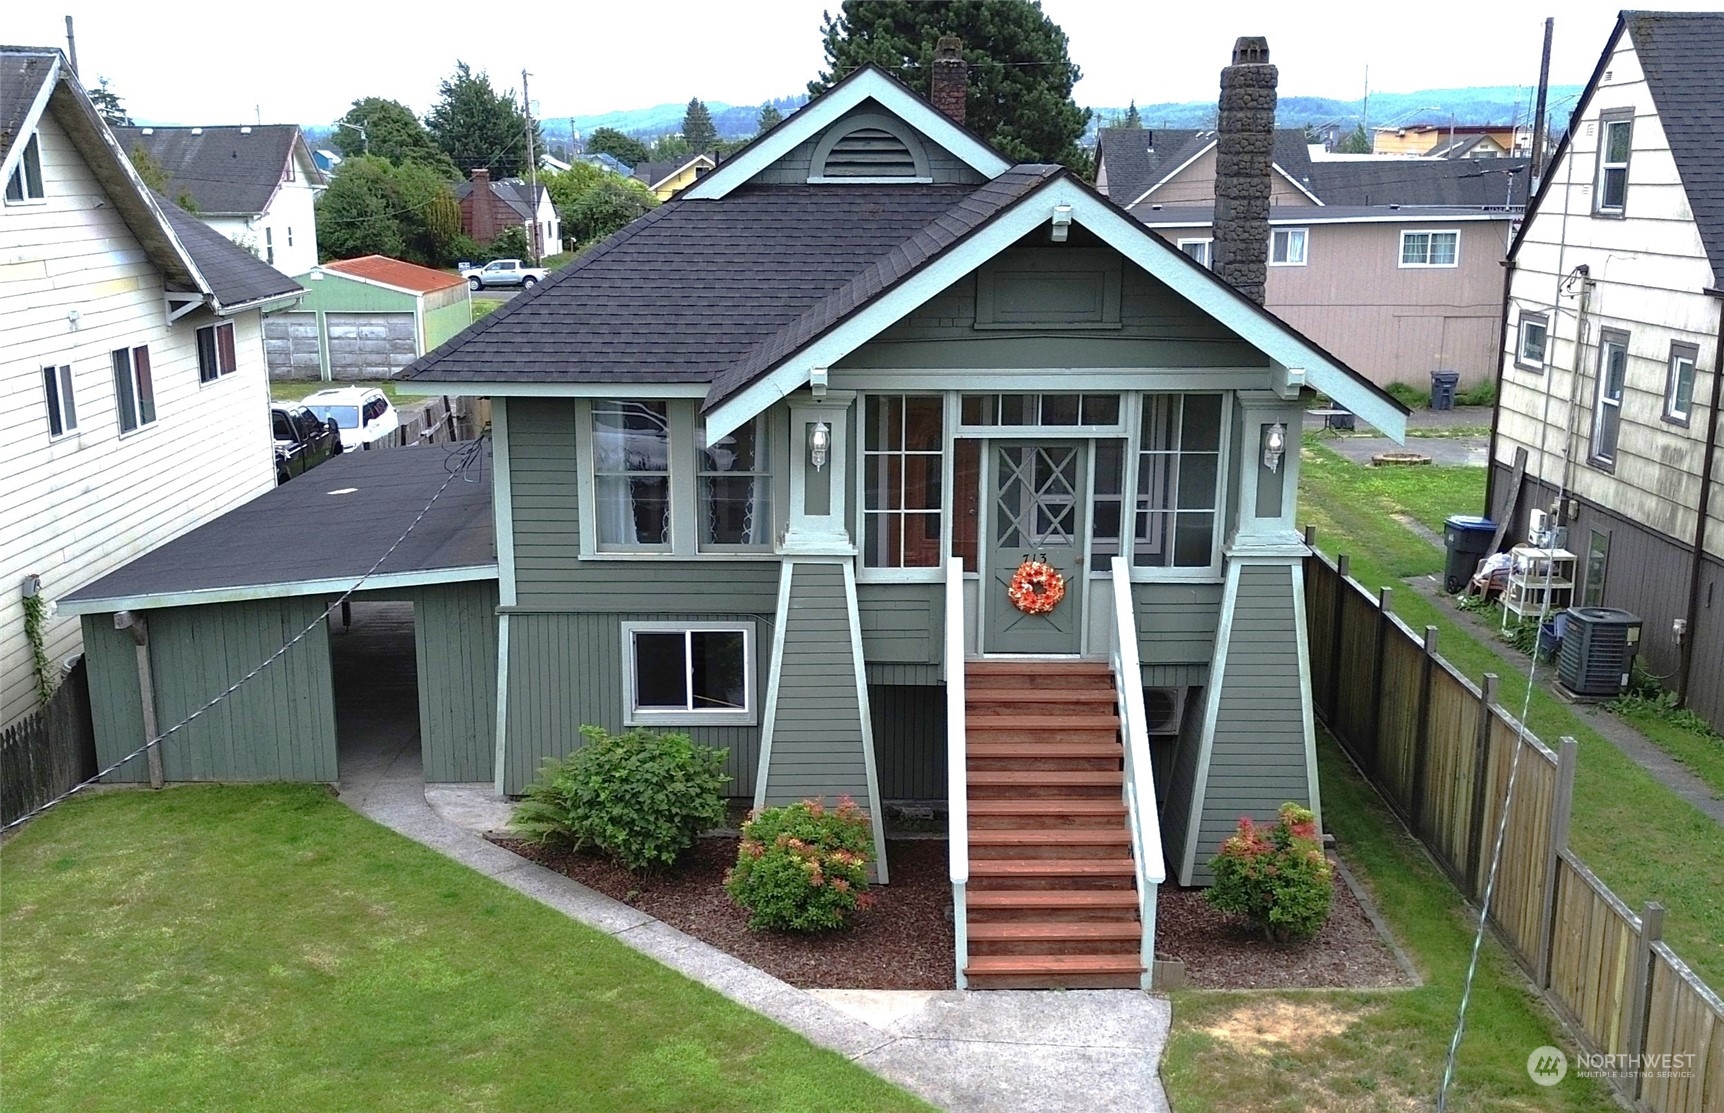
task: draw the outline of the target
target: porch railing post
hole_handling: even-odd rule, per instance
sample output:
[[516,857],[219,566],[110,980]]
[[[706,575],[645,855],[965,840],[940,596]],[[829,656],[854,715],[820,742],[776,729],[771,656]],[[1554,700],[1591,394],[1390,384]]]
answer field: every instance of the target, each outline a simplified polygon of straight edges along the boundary
[[966,893],[969,871],[968,848],[965,667],[965,620],[963,598],[963,560],[955,556],[947,565],[945,600],[945,632],[943,662],[946,687],[949,833],[949,872],[953,888],[955,985],[959,989],[967,989],[967,916]]

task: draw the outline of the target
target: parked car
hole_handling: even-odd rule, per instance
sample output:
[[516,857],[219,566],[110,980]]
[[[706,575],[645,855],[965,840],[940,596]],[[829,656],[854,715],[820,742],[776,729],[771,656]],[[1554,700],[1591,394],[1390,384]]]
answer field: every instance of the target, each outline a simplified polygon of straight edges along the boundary
[[547,268],[528,266],[518,259],[497,259],[477,268],[463,263],[459,269],[462,276],[466,278],[471,289],[476,291],[488,288],[517,286],[528,289],[549,276]]
[[396,432],[401,424],[398,414],[380,390],[367,387],[343,387],[323,390],[306,397],[303,401],[305,407],[323,421],[333,421],[338,427],[343,451],[369,447]]
[[273,429],[275,458],[278,484],[283,483],[343,451],[339,427],[334,421],[321,418],[301,404],[272,400],[270,404]]

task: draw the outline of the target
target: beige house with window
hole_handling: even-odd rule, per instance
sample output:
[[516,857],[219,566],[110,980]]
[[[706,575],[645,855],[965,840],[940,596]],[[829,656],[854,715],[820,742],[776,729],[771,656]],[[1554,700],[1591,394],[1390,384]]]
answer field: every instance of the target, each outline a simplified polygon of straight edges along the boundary
[[[1724,318],[1724,81],[1716,59],[1724,46],[1724,13],[1624,13],[1616,25],[1511,254],[1497,421],[1492,443],[1491,511],[1512,519],[1511,537],[1523,536],[1529,510],[1554,511],[1579,559],[1579,603],[1628,609],[1643,619],[1641,663],[1714,725],[1724,723],[1724,490],[1719,472],[1720,333]],[[1524,479],[1513,483],[1515,463],[1524,456]]]

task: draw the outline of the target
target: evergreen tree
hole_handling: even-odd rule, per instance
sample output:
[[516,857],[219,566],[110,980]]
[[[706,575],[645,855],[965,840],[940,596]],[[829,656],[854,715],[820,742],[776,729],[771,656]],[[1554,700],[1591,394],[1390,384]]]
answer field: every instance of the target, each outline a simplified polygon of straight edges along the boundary
[[1372,153],[1372,146],[1370,138],[1362,122],[1350,133],[1341,142],[1336,148],[1338,153],[1355,154],[1367,154]]
[[761,108],[757,122],[757,134],[764,133],[782,121],[783,117],[775,105],[768,103]]
[[111,90],[109,79],[104,76],[98,79],[98,88],[89,92],[90,98],[103,120],[111,126],[122,127],[133,126],[134,122],[124,108],[121,98]]
[[1139,111],[1135,104],[1135,99],[1131,99],[1128,110],[1123,120],[1117,126],[1129,129],[1141,129],[1143,125]]
[[1077,146],[1090,118],[1089,110],[1075,105],[1070,92],[1082,73],[1069,57],[1066,34],[1043,14],[1036,0],[953,0],[935,5],[903,0],[844,0],[839,16],[826,15],[823,26],[827,67],[807,88],[815,96],[864,63],[874,62],[926,94],[937,40],[945,34],[960,37],[968,69],[967,124],[1009,157],[1022,161],[1057,161],[1078,169],[1088,164],[1088,155]]
[[430,167],[449,179],[457,176],[455,165],[422,123],[406,105],[379,96],[356,99],[331,133],[330,141],[345,158],[368,154],[382,158],[399,167],[410,163]]
[[[512,90],[501,93],[494,90],[485,71],[474,74],[466,63],[457,61],[455,73],[440,84],[440,100],[426,119],[427,128],[439,147],[447,154],[463,177],[476,168],[488,167],[494,179],[511,177],[525,171],[527,155],[526,117],[517,105]],[[541,149],[544,144],[534,121],[534,149]]]
[[690,152],[703,152],[711,150],[717,138],[717,134],[709,111],[702,101],[692,97],[686,109],[682,127],[682,136],[687,142]]
[[631,167],[650,160],[648,147],[638,139],[610,127],[601,127],[593,130],[587,138],[585,146],[587,153],[604,153]]

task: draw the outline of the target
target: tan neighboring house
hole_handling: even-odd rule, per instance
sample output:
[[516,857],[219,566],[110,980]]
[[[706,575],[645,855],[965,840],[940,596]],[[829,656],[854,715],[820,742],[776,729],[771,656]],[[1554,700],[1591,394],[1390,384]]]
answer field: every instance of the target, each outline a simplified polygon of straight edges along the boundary
[[700,153],[679,161],[640,163],[633,168],[633,176],[644,183],[660,201],[668,200],[674,195],[714,168],[718,164],[712,154]]
[[[1724,726],[1724,461],[1719,450],[1724,304],[1724,69],[1724,13],[1621,13],[1511,253],[1497,419],[1491,448],[1490,511],[1511,521],[1510,537],[1525,537],[1530,510],[1555,511],[1579,560],[1577,603],[1627,609],[1643,619],[1640,663],[1715,726]],[[1515,460],[1525,454],[1524,478],[1513,483]]]
[[1532,138],[1528,128],[1505,125],[1465,125],[1422,124],[1374,128],[1372,139],[1372,154],[1380,156],[1415,156],[1449,158],[1525,157],[1530,151]]
[[[0,729],[15,722],[39,705],[33,649],[40,648],[52,671],[83,646],[79,622],[52,613],[53,601],[274,486],[275,469],[262,338],[262,313],[291,304],[303,288],[141,183],[127,155],[56,48],[3,47],[0,61],[0,324],[0,518]],[[50,610],[37,642],[29,634],[25,598],[47,599]]]

